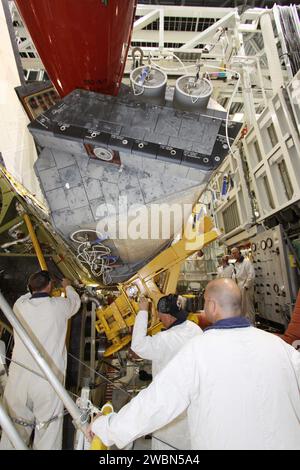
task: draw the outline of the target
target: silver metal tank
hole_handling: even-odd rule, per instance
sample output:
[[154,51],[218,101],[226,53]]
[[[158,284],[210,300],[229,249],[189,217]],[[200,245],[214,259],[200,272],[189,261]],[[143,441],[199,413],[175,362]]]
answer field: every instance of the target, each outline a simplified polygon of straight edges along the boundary
[[141,66],[131,71],[130,77],[132,89],[135,96],[139,96],[140,99],[145,100],[150,103],[158,105],[165,105],[165,93],[167,81],[167,75],[163,71],[146,66]]
[[185,75],[176,80],[175,91],[173,101],[174,107],[178,109],[190,111],[197,111],[201,110],[206,109],[211,95],[213,90],[212,86],[210,81],[204,78],[200,78],[196,80],[195,76],[189,75]]

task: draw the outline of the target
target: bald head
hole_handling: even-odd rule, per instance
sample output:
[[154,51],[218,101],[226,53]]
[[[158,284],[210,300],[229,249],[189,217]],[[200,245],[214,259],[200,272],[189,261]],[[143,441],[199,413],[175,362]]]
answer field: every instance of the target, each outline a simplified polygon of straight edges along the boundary
[[240,289],[234,281],[226,278],[222,278],[210,282],[207,286],[205,292],[205,313],[209,320],[213,323],[219,320],[229,318],[236,317],[241,315],[241,296]]

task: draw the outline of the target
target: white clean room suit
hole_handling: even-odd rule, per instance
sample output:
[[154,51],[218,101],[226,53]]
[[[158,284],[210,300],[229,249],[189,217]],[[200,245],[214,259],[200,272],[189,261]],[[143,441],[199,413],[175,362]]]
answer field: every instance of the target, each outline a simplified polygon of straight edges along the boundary
[[115,443],[120,449],[141,436],[152,432],[170,422],[185,410],[187,410],[192,449],[300,449],[300,353],[278,337],[250,326],[246,319],[240,317],[236,327],[226,321],[222,329],[208,329],[202,335],[191,339],[156,377],[150,386],[141,392],[117,413],[102,417],[93,422],[92,429],[108,447]]
[[[63,404],[47,380],[40,377],[11,361],[8,380],[5,389],[4,402],[11,417],[22,420],[27,423],[41,423],[47,421],[56,416],[61,416],[45,426],[35,428],[33,448],[41,450],[50,449],[60,449],[62,444]],[[68,286],[66,290],[67,298],[45,296],[31,299],[31,294],[27,294],[19,298],[16,302],[13,309],[15,314],[31,337],[34,343],[59,379],[63,384],[67,362],[67,353],[65,344],[68,321],[80,308],[80,297],[72,287]],[[15,332],[14,337],[15,342],[12,356],[12,360],[20,363],[39,374],[44,375],[41,370],[17,334]],[[28,442],[33,427],[18,425],[16,427],[24,442]],[[0,449],[11,449],[12,445],[5,434],[1,438]]]
[[[202,334],[201,328],[192,321],[187,320],[180,324],[174,326],[153,336],[147,335],[148,315],[148,311],[140,311],[136,318],[132,338],[131,348],[139,357],[152,361],[152,373],[154,378],[159,373],[174,356],[191,338]],[[184,412],[171,423],[154,433],[152,439],[152,449],[190,449],[190,440],[186,413]],[[178,374],[181,374],[179,369]]]
[[221,266],[219,270],[218,268],[218,273],[217,278],[227,278],[232,279],[234,274],[234,269],[232,264],[230,264],[225,267]]
[[244,258],[242,262],[236,262],[234,265],[234,273],[233,277],[236,281],[240,289],[242,296],[242,314],[252,322],[250,323],[254,323],[255,319],[254,296],[254,289],[255,271],[253,265],[249,259]]

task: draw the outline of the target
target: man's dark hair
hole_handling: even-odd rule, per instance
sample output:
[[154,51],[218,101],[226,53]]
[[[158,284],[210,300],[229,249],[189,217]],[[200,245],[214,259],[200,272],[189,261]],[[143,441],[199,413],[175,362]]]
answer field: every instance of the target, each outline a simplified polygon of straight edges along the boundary
[[159,301],[158,300],[157,308],[159,312],[166,314],[171,314],[171,315],[179,310],[177,303],[178,295],[174,294],[169,294],[169,295],[161,297]]
[[51,281],[51,278],[48,272],[49,271],[38,271],[30,276],[28,282],[28,287],[31,293],[34,292],[39,292],[45,289]]
[[157,309],[160,313],[165,314],[169,314],[171,315],[178,320],[183,321],[187,320],[188,313],[186,310],[182,310],[177,304],[178,298],[179,296],[176,294],[169,294],[169,295],[161,297],[158,302],[157,307]]

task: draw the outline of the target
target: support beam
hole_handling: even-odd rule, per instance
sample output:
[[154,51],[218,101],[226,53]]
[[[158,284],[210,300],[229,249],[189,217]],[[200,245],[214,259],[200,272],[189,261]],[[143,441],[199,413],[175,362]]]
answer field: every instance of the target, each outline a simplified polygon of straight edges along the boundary
[[134,22],[133,30],[134,32],[140,30],[144,28],[159,18],[160,14],[160,10],[158,9],[156,9],[140,18]]
[[[194,38],[196,33],[195,32],[175,31],[170,31],[164,30],[164,41],[167,43],[185,44],[186,43]],[[135,42],[150,43],[159,42],[159,36],[160,32],[158,28],[157,30],[151,30],[133,31],[132,41]],[[194,52],[199,51],[194,49],[193,49]]]
[[28,69],[34,70],[41,71],[39,70],[44,70],[44,67],[40,59],[38,58],[31,58],[27,57],[29,58],[21,58],[21,60],[22,66],[24,70],[30,70]]
[[[219,8],[205,7],[183,6],[175,6],[159,5],[164,11],[164,15],[167,17],[197,18],[221,19],[230,12],[234,12],[236,10],[233,8]],[[143,16],[152,11],[157,9],[157,5],[146,5],[138,4],[136,11],[137,16]]]
[[251,46],[254,49],[255,53],[256,54],[261,55],[265,53],[264,50],[260,49],[256,43],[253,38],[249,40],[249,42]]
[[179,51],[183,51],[187,49],[192,48],[198,45],[198,44],[207,42],[211,37],[213,35],[216,33],[218,28],[225,27],[230,27],[234,26],[236,19],[236,15],[237,15],[235,11],[229,13],[221,19],[200,33],[195,35],[193,39],[189,41],[181,47],[180,46]]
[[38,259],[41,270],[49,271],[48,270],[48,268],[40,246],[40,245],[28,214],[24,214],[23,218],[26,224],[35,252]]
[[260,19],[260,23],[264,42],[264,46],[267,58],[274,95],[284,84],[282,71],[278,53],[271,19],[270,15],[267,11],[266,13],[261,15]]
[[19,43],[18,48],[19,48],[19,52],[32,52],[36,54],[37,54],[36,50],[32,41],[31,38],[28,38],[24,41]]
[[159,47],[161,51],[164,47],[164,13],[163,9],[160,9],[159,16]]

